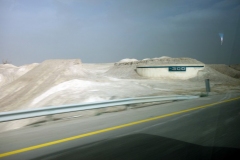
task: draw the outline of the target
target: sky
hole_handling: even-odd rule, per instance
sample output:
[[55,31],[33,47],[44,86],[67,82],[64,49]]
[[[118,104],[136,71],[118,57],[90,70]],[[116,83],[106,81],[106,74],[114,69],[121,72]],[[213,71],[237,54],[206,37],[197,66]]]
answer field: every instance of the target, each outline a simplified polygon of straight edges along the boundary
[[[0,0],[0,60],[7,60],[16,65],[21,65],[41,62],[48,59],[81,59],[83,63],[103,63],[116,62],[126,58],[134,58],[140,60],[146,58],[152,58],[164,56],[175,57],[187,57],[196,59],[205,63],[214,63],[235,64],[240,63],[240,0],[200,0],[196,1],[192,0]],[[219,33],[224,33],[223,43],[222,46]]]

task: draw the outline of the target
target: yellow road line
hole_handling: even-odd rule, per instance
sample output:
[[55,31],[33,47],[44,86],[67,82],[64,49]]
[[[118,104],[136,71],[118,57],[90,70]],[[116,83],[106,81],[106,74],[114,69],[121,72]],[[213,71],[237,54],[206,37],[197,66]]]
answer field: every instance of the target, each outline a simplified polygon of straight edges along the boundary
[[150,118],[133,122],[121,125],[108,128],[91,132],[70,137],[54,141],[41,144],[25,148],[8,152],[7,152],[0,154],[0,158],[24,152],[41,148],[57,144],[73,140],[98,134],[114,130],[130,126],[147,122],[163,118],[175,115],[192,111],[205,108],[219,104],[228,102],[240,99],[240,97],[236,97],[238,98],[234,98],[227,100],[223,101],[209,104],[197,107],[184,110],[167,114]]

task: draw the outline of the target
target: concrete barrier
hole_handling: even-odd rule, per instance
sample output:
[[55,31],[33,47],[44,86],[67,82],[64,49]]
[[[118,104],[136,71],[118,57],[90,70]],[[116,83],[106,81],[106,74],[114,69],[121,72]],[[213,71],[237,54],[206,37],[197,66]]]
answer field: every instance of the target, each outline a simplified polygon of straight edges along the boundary
[[154,66],[137,66],[136,70],[139,75],[144,77],[153,78],[158,78],[175,79],[179,79],[184,80],[192,78],[197,76],[198,71],[203,70],[205,66],[203,65],[205,64],[166,64],[168,65]]

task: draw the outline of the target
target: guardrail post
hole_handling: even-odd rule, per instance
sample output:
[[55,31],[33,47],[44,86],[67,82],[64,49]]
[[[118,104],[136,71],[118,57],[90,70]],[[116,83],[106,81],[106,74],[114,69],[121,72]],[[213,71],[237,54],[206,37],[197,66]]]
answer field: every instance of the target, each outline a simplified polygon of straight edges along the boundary
[[207,95],[209,94],[210,91],[211,93],[210,84],[210,80],[209,79],[205,79],[205,83]]

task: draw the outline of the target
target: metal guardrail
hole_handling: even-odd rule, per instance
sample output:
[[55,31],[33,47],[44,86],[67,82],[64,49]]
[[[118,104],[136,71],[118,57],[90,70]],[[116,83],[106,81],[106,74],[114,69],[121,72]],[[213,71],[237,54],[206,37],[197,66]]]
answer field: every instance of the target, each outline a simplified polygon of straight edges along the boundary
[[77,104],[65,105],[49,107],[39,108],[38,109],[20,110],[0,113],[0,122],[4,122],[9,121],[23,119],[37,117],[50,115],[59,114],[71,112],[86,110],[101,108],[124,105],[131,104],[144,103],[161,101],[174,100],[183,100],[197,98],[200,96],[152,96],[154,97],[149,97],[129,98],[116,100],[102,101],[104,102],[87,103]]

